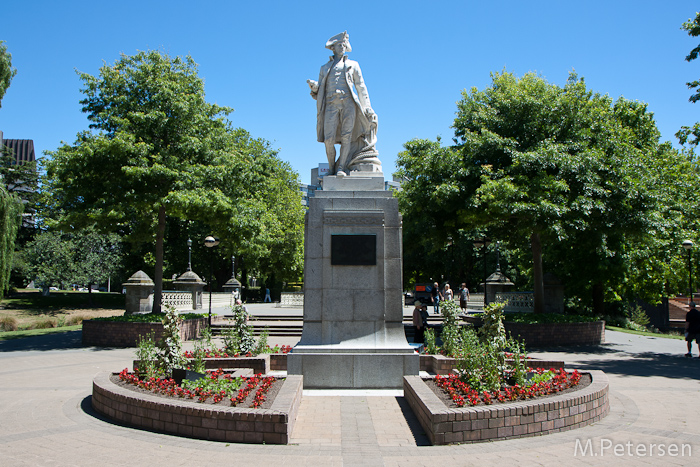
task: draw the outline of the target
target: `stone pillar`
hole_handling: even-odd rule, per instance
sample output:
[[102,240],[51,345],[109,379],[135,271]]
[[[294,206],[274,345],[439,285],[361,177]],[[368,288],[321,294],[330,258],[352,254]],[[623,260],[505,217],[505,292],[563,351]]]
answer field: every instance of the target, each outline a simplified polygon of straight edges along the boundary
[[192,271],[187,271],[175,280],[173,284],[176,290],[191,292],[192,296],[192,310],[202,309],[202,295],[205,284],[197,274]]
[[502,273],[499,266],[496,272],[490,275],[486,280],[487,288],[488,303],[490,304],[496,302],[496,293],[513,292],[515,285],[504,275]]
[[564,313],[564,287],[560,280],[552,273],[545,273],[543,278],[544,282],[544,313]]
[[238,299],[241,297],[241,283],[235,277],[231,277],[222,287],[224,291],[230,293],[232,297],[231,304],[236,305],[233,299],[234,297]]
[[407,342],[403,328],[402,283],[402,231],[397,201],[390,192],[384,191],[383,174],[352,173],[347,177],[325,176],[323,191],[318,191],[310,200],[305,222],[304,325],[301,339],[288,356],[288,373],[304,375],[304,388],[402,388],[404,375],[417,375],[419,371],[419,356]]
[[148,313],[152,311],[153,305],[154,283],[148,275],[142,271],[136,271],[123,285],[126,291],[126,314],[137,313]]

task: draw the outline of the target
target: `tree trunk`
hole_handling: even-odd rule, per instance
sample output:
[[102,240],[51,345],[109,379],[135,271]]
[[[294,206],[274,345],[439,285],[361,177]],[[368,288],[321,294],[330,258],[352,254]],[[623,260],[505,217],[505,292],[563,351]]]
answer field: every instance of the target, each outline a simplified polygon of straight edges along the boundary
[[161,313],[162,293],[163,263],[164,259],[164,236],[166,225],[166,212],[165,207],[161,205],[158,212],[158,223],[156,241],[156,257],[154,277],[154,287],[153,310],[154,313]]
[[539,233],[533,232],[531,236],[531,247],[533,255],[534,294],[534,313],[544,313],[544,289],[543,278],[542,255],[542,251]]

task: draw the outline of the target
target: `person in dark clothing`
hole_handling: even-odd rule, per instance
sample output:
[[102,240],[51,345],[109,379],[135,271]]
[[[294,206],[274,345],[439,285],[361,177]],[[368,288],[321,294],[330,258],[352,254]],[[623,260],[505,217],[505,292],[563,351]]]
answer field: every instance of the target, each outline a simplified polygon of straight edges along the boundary
[[685,332],[685,341],[686,339],[688,354],[687,352],[686,357],[692,357],[692,341],[695,340],[698,346],[699,351],[700,353],[700,311],[697,310],[694,302],[690,302],[690,308],[686,315]]
[[424,333],[427,326],[428,313],[427,312],[427,307],[420,302],[417,299],[414,303],[413,319],[414,333],[414,343],[424,343]]

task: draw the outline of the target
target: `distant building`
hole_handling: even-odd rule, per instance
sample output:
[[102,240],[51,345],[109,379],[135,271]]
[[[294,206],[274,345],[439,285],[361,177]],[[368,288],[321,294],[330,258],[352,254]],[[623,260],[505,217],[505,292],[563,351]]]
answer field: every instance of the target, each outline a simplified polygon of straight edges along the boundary
[[[316,191],[322,190],[322,180],[329,172],[329,163],[321,163],[316,167],[311,169],[311,184],[300,183],[300,190],[302,194],[302,205],[308,209],[309,204],[309,199],[314,197]],[[401,182],[395,175],[392,181],[385,181],[384,185],[385,190],[400,191],[401,189]]]
[[[22,165],[26,163],[35,162],[36,159],[33,140],[29,139],[4,139],[3,131],[0,131],[0,155],[6,148],[13,153],[13,165]],[[20,182],[13,186],[7,186],[8,191],[18,194],[26,204],[27,198],[22,196],[22,193],[26,193],[32,191],[30,188]],[[35,219],[33,213],[23,213],[23,226],[32,227],[35,225]]]

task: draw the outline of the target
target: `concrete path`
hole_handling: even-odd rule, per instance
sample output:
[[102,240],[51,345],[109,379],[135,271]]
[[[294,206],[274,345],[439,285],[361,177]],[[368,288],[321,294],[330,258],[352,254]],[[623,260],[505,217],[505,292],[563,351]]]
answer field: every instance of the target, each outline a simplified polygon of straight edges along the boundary
[[81,348],[79,332],[0,342],[0,466],[137,466],[250,465],[375,466],[528,465],[612,465],[697,465],[700,451],[700,358],[684,359],[684,341],[635,336],[607,331],[607,344],[597,347],[562,348],[530,351],[533,357],[565,360],[571,368],[600,368],[609,375],[611,412],[603,421],[583,429],[539,437],[470,445],[430,446],[410,408],[396,393],[341,393],[310,391],[303,398],[291,445],[281,446],[231,444],[182,438],[119,426],[92,412],[90,402],[92,376],[101,371],[117,371],[131,366],[134,349]]

